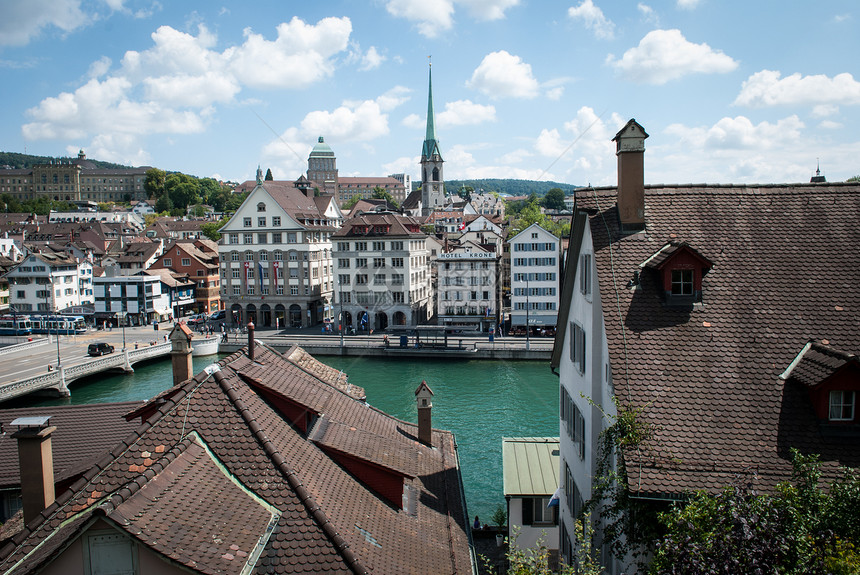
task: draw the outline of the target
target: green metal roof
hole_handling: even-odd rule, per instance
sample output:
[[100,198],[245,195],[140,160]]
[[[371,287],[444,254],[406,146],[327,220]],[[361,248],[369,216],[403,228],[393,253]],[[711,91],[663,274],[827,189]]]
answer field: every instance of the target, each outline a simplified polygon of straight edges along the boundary
[[502,438],[504,491],[505,496],[552,496],[559,487],[559,437],[538,437]]
[[324,142],[323,136],[319,136],[317,144],[313,148],[311,152],[310,157],[333,157],[334,153],[330,146]]
[[430,158],[434,156],[441,156],[441,154],[435,131],[435,117],[433,105],[432,88],[432,68],[431,68],[429,77],[428,106],[426,131],[425,140],[422,149],[422,158]]

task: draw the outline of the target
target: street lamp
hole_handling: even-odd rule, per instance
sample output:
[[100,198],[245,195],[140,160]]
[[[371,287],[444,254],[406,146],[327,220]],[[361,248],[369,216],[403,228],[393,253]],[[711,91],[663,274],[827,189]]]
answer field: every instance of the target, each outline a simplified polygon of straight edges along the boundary
[[529,284],[528,273],[525,274],[526,288],[526,350],[529,351],[530,349],[530,334],[529,311],[530,306],[529,299]]
[[[127,311],[124,310],[118,314],[118,318],[121,323],[122,332],[123,336],[123,345],[122,350],[124,351],[126,350],[126,346],[125,327],[127,315]],[[125,308],[125,302],[124,305]]]
[[[57,369],[59,370],[61,366],[60,345],[60,341],[59,318],[54,321],[57,331],[56,337],[57,351]],[[54,306],[49,303],[46,289],[45,293],[46,295],[46,313],[47,311],[46,319],[48,336],[50,341],[51,312]],[[52,292],[54,290],[53,283],[53,276],[49,274],[49,285]]]

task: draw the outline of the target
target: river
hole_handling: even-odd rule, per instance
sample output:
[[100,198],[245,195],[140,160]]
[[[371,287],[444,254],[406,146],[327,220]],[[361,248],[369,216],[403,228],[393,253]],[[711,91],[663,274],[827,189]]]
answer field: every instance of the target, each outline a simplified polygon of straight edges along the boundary
[[[454,431],[459,448],[461,468],[470,516],[479,515],[485,523],[497,505],[504,503],[501,446],[502,437],[527,437],[558,436],[558,378],[551,373],[547,362],[470,360],[447,359],[430,361],[322,356],[321,361],[346,373],[350,382],[366,389],[368,403],[395,417],[412,422],[417,422],[414,391],[424,379],[433,391],[433,427]],[[102,376],[74,382],[71,387],[72,398],[50,399],[24,398],[5,404],[3,408],[43,405],[81,404],[143,400],[148,399],[170,386],[172,381],[170,360],[162,360],[136,365],[134,374]],[[213,362],[214,357],[193,357],[194,373]]]

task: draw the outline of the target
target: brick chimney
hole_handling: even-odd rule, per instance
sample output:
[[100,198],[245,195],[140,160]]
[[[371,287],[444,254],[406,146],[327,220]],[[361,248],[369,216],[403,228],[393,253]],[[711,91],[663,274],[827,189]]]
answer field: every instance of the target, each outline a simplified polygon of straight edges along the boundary
[[46,508],[54,502],[55,494],[51,435],[57,428],[49,425],[50,415],[39,417],[23,417],[15,419],[11,424],[20,428],[11,436],[17,440],[18,449],[24,525],[28,524]]
[[420,442],[428,446],[432,446],[432,419],[431,415],[432,407],[432,398],[433,392],[426,383],[427,382],[423,380],[415,392],[418,415],[418,438]]
[[616,135],[612,140],[616,142],[617,168],[617,207],[622,230],[642,230],[645,226],[644,175],[644,140],[649,136],[635,120],[631,119]]
[[185,324],[177,323],[171,331],[169,335],[169,339],[172,345],[171,353],[173,377],[173,384],[177,385],[193,376],[192,357],[191,353],[192,349],[191,342],[193,335],[191,331]]
[[247,355],[249,360],[253,362],[255,359],[255,326],[253,322],[249,322],[247,325],[248,341],[248,348]]

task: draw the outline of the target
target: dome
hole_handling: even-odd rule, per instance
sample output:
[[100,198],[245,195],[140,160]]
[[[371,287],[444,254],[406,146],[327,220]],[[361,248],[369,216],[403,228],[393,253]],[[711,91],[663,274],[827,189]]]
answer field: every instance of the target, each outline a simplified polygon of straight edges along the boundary
[[321,135],[318,139],[318,142],[313,148],[310,155],[311,158],[318,157],[334,157],[334,153],[328,144],[325,143],[324,139]]

